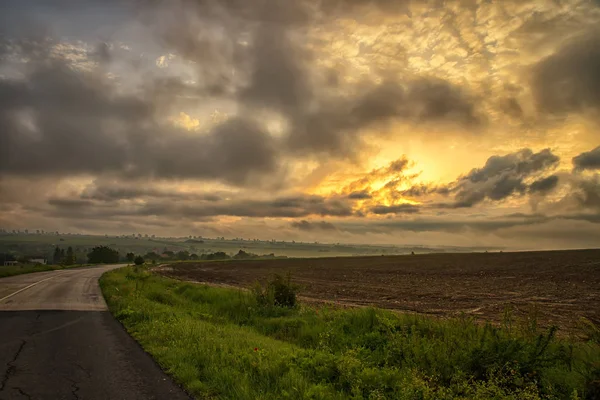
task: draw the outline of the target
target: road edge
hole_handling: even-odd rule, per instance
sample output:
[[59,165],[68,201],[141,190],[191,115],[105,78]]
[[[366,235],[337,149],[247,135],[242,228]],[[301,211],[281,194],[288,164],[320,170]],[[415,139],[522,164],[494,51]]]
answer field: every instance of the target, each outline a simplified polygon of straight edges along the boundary
[[98,279],[98,284],[104,300],[107,305],[107,310],[110,315],[124,333],[128,335],[139,349],[149,357],[157,368],[163,372],[171,381],[177,387],[191,399],[195,399],[195,397],[188,392],[184,386],[175,379],[171,374],[164,370],[160,364],[156,360],[136,339],[134,336],[132,336],[123,323],[117,318],[116,318],[110,305],[105,296],[104,292],[103,287],[100,282],[104,275],[112,271],[114,271],[130,266],[125,264],[123,267],[117,268],[113,270],[104,272]]

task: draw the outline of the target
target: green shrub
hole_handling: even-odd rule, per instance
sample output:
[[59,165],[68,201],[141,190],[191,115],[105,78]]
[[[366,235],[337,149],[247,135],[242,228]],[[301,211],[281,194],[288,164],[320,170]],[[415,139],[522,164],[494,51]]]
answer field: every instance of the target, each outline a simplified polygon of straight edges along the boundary
[[141,256],[137,256],[136,258],[135,256],[134,262],[136,266],[140,266],[141,265],[145,262],[143,257]]
[[259,306],[265,307],[278,306],[276,307],[292,308],[296,307],[297,301],[296,293],[299,287],[291,282],[291,275],[289,274],[285,277],[275,273],[266,283],[263,287],[260,282],[256,282],[252,289],[252,292]]

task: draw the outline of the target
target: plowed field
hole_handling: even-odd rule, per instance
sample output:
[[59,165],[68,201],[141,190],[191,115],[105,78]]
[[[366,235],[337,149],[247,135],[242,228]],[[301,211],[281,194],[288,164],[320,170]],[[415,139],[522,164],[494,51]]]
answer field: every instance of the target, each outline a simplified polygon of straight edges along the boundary
[[257,280],[263,280],[273,273],[286,274],[290,271],[293,281],[301,285],[300,295],[307,301],[328,302],[351,306],[371,306],[443,316],[455,316],[464,313],[482,320],[501,322],[505,310],[512,309],[516,319],[536,315],[540,326],[557,325],[568,330],[576,326],[581,316],[600,321],[600,250],[541,252],[444,254],[368,257],[357,257],[257,260],[235,260],[224,262],[181,263],[157,268],[161,274],[184,280],[243,287],[249,287]]

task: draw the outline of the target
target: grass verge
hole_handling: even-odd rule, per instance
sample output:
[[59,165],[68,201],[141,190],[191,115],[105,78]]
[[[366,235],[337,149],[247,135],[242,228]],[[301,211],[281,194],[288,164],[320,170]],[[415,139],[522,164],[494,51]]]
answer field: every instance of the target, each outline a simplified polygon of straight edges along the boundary
[[32,264],[23,264],[25,265],[9,266],[0,266],[0,278],[7,277],[24,274],[39,272],[58,270],[82,267],[89,264],[80,264],[68,266],[56,265]]
[[292,309],[261,305],[250,292],[191,284],[153,275],[143,269],[127,267],[105,273],[99,282],[111,312],[173,378],[197,398],[216,399],[543,399],[592,399],[599,395],[600,349],[596,336],[580,341],[555,338],[555,328],[541,333],[532,320],[515,325],[508,317],[503,328],[477,325],[469,319],[438,320],[415,315],[400,315],[380,309],[345,309],[299,306]]

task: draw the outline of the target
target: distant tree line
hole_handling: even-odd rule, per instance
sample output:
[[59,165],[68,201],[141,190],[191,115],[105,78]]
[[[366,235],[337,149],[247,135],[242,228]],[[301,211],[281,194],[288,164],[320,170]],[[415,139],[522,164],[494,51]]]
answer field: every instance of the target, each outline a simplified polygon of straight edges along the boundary
[[[190,253],[186,250],[175,252],[169,250],[165,250],[160,254],[153,252],[149,252],[144,255],[143,258],[154,263],[157,261],[176,261],[199,260],[216,260],[239,259],[268,258],[286,258],[275,256],[275,253],[260,255],[246,252],[241,250],[236,254],[232,256],[222,251],[207,253],[203,253],[199,255],[195,253]],[[128,253],[127,258],[130,263],[133,259],[133,253]]]

